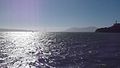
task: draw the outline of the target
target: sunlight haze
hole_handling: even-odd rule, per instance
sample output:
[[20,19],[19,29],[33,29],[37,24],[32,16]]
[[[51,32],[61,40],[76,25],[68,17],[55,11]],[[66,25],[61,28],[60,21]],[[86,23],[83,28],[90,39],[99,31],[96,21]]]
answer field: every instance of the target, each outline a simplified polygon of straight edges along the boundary
[[60,31],[64,30],[68,28],[75,27],[85,27],[94,26],[99,27],[108,26],[114,23],[114,22],[117,18],[119,21],[120,17],[120,8],[117,6],[120,6],[119,2],[120,2],[119,0],[0,0],[0,27],[3,28],[23,29],[41,30],[44,31],[44,30],[48,31],[50,30],[55,31],[59,30]]

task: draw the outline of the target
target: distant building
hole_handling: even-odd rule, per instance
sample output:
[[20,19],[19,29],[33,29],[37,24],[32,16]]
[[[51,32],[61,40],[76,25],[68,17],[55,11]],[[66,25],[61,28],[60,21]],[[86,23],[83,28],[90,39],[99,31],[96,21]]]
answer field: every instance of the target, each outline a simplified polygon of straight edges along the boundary
[[120,26],[120,23],[116,20],[114,24],[112,25],[115,26]]

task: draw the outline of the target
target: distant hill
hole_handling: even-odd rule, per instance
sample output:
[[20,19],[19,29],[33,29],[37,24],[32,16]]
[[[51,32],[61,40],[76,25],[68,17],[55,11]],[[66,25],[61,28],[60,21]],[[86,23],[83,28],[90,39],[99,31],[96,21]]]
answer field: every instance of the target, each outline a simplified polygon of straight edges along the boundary
[[13,31],[17,32],[15,31],[20,32],[24,32],[28,31],[28,32],[33,30],[29,30],[17,29],[8,29],[0,28],[0,32],[9,32],[10,31],[15,32]]
[[101,28],[97,29],[95,32],[105,32],[116,33],[120,33],[120,23],[117,23],[113,24],[113,25],[109,27]]
[[96,32],[94,31],[98,28],[96,27],[88,27],[82,28],[78,28],[74,27],[76,28],[70,28],[64,31],[67,32]]

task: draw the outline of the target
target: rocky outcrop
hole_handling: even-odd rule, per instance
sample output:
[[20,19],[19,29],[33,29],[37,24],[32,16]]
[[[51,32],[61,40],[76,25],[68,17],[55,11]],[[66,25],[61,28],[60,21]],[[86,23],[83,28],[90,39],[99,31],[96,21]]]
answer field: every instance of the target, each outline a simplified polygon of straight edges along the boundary
[[113,24],[111,27],[99,28],[94,32],[105,32],[116,33],[120,33],[120,23],[117,23]]

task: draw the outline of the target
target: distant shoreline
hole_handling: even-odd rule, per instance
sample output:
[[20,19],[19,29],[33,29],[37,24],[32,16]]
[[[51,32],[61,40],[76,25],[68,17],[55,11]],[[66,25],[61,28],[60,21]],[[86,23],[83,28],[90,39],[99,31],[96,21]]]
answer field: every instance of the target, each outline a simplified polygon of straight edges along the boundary
[[17,29],[6,29],[0,28],[0,32],[32,32],[34,30],[29,30]]

